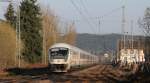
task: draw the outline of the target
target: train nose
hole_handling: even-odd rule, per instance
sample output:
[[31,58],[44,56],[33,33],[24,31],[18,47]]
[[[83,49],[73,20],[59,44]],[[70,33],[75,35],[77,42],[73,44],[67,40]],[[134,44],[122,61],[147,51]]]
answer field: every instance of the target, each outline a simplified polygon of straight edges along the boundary
[[57,64],[61,64],[67,62],[63,59],[52,59],[54,60],[50,63]]
[[67,64],[52,64],[51,66],[51,70],[54,72],[67,72]]

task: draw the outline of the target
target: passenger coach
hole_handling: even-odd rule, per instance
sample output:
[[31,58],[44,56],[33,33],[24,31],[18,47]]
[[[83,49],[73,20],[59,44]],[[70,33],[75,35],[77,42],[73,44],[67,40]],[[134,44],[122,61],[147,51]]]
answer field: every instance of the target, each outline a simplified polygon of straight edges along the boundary
[[55,72],[66,72],[72,68],[84,66],[84,67],[87,66],[97,64],[99,60],[98,61],[98,56],[94,55],[93,55],[78,48],[70,45],[68,44],[62,43],[58,43],[49,48],[49,65],[52,71]]

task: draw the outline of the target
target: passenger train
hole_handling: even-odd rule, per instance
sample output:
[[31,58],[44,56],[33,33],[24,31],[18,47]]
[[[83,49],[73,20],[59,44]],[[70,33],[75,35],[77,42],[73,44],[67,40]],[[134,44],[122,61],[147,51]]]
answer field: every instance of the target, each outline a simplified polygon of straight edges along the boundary
[[57,43],[55,44],[49,48],[49,65],[51,69],[52,72],[66,72],[71,69],[77,67],[88,66],[92,65],[97,64],[99,60],[98,56],[94,55],[92,55],[92,54],[82,50],[78,48],[65,43]]

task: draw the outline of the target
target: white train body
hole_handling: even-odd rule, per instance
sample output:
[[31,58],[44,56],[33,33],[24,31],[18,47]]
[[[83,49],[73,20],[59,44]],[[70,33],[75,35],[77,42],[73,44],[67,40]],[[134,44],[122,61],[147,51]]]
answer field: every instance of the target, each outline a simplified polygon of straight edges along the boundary
[[98,56],[93,55],[78,48],[64,43],[58,43],[54,45],[49,49],[49,64],[51,68],[52,71],[55,72],[66,72],[72,68],[76,67],[87,66],[97,64],[99,60],[97,59],[99,59]]

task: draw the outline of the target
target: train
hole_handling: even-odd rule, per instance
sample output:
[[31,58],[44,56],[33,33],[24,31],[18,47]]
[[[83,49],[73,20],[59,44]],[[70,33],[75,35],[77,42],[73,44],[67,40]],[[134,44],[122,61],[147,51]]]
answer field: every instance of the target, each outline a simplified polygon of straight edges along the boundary
[[53,45],[49,48],[49,54],[48,52],[49,56],[48,54],[49,58],[49,66],[52,72],[67,72],[72,69],[74,68],[81,67],[91,66],[95,64],[98,64],[99,60],[99,57],[88,52],[81,50],[81,49],[71,45],[64,43],[57,43]]

